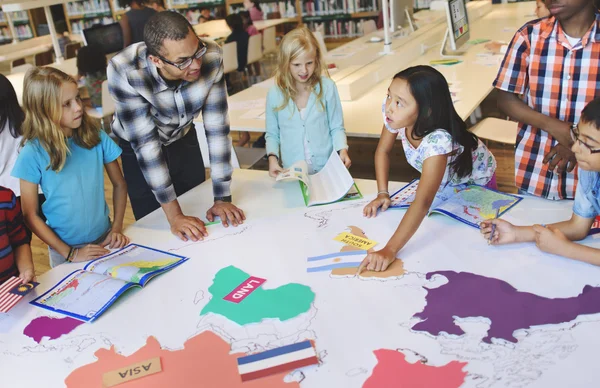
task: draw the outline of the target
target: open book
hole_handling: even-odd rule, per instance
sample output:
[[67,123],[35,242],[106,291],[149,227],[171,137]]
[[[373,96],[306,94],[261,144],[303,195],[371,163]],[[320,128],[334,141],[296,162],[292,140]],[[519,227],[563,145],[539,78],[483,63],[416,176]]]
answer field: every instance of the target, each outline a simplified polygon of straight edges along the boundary
[[33,305],[64,314],[80,320],[88,322],[92,321],[102,314],[121,295],[131,287],[142,287],[153,277],[165,272],[189,259],[187,258],[136,244],[131,244],[126,247],[90,262],[82,269],[74,271],[45,293],[31,302]]
[[[479,229],[479,223],[487,219],[499,217],[505,213],[523,199],[510,194],[502,193],[477,185],[461,185],[459,186],[448,186],[437,193],[431,207],[430,213],[437,213],[444,214],[471,226]],[[417,178],[390,196],[392,203],[390,208],[408,208],[415,198],[417,188],[419,180]]]
[[289,180],[298,180],[300,185],[306,206],[310,206],[326,204],[342,200],[360,199],[362,196],[352,177],[340,158],[337,152],[333,151],[324,167],[318,173],[311,175],[308,174],[308,165],[304,160],[296,162],[288,169],[277,176],[276,181]]

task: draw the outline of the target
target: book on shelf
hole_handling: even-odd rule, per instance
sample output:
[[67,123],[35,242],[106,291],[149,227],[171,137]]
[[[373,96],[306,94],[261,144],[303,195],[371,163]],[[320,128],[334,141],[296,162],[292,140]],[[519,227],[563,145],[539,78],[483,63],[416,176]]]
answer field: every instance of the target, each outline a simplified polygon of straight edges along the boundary
[[81,32],[85,29],[89,28],[97,24],[102,24],[104,25],[114,23],[113,17],[104,17],[102,18],[84,19],[71,22],[71,30],[74,35]]
[[67,12],[67,17],[75,16],[79,16],[88,14],[105,13],[111,13],[111,9],[109,4],[107,0],[88,0],[84,1],[69,2],[66,6]]
[[323,0],[310,0],[308,1],[304,1],[302,5],[302,10],[303,16],[321,16],[341,14],[351,14],[357,12],[378,11],[378,5],[377,0],[335,0],[331,1]]
[[354,20],[337,20],[318,22],[308,22],[307,25],[311,31],[318,31],[322,34],[324,38],[337,38],[358,37],[363,35],[363,22],[367,19],[359,20],[352,19]]

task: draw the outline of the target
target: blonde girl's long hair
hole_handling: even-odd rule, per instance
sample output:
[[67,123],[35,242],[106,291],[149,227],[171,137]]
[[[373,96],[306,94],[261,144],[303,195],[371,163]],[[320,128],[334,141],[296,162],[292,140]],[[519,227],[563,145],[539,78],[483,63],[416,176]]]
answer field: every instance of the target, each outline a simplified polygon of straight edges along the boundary
[[275,108],[276,112],[284,109],[289,103],[290,99],[294,99],[298,92],[295,86],[295,82],[290,71],[290,65],[293,60],[304,53],[311,52],[315,52],[315,67],[313,75],[306,81],[313,91],[318,83],[317,100],[324,110],[324,104],[322,100],[323,92],[321,78],[322,74],[329,76],[328,70],[324,64],[323,54],[317,40],[311,31],[305,26],[301,26],[291,31],[283,37],[278,53],[278,66],[275,72],[275,80],[276,84],[283,93],[284,100],[281,106]]
[[[62,97],[61,88],[64,83],[71,82],[77,85],[75,79],[61,71],[50,67],[37,67],[29,70],[25,76],[23,98],[23,107],[25,114],[25,119],[22,125],[23,136],[22,145],[31,140],[37,139],[42,147],[46,150],[50,157],[50,163],[46,168],[58,172],[64,167],[69,150],[67,139],[62,130],[60,124],[62,113]],[[72,138],[77,145],[87,149],[91,149],[100,143],[100,131],[98,123],[89,117],[83,108],[82,124],[79,128],[73,131]]]

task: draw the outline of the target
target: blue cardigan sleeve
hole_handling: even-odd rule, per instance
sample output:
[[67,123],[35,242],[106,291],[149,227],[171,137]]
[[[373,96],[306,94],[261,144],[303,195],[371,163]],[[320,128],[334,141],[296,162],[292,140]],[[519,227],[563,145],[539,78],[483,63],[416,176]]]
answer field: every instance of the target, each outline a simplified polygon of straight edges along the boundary
[[326,104],[326,108],[328,120],[328,124],[334,150],[337,151],[348,148],[346,134],[344,126],[343,113],[341,103],[336,84],[333,80],[328,79],[324,80],[324,99]]
[[265,117],[266,115],[266,126],[265,130],[266,150],[267,156],[274,155],[281,160],[280,151],[280,131],[277,112],[275,110],[279,103],[279,94],[276,86],[272,86],[267,95]]

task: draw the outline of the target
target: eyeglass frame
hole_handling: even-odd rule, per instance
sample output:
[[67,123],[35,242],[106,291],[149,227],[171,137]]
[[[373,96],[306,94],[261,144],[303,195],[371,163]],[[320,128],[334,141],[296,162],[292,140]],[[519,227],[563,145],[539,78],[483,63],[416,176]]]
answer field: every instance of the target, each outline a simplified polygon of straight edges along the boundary
[[596,149],[593,149],[587,144],[580,139],[579,136],[578,124],[572,124],[570,128],[570,133],[571,137],[574,142],[578,142],[590,152],[590,154],[595,154],[600,153],[600,148]]
[[[194,59],[198,59],[202,58],[205,54],[207,50],[207,45],[199,39],[198,48],[194,54],[190,57],[185,58],[181,63],[177,64],[173,62],[166,59],[159,54],[157,54],[157,57],[166,63],[175,67],[181,71],[187,69],[193,63]],[[182,65],[189,60],[189,64],[185,65]]]

